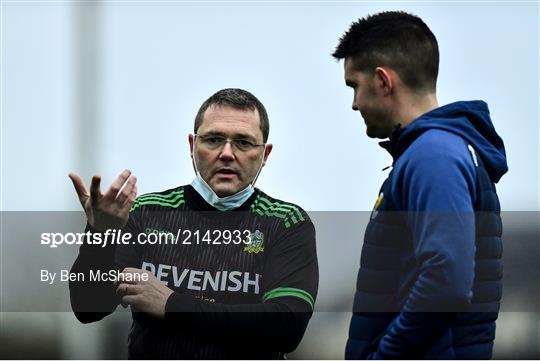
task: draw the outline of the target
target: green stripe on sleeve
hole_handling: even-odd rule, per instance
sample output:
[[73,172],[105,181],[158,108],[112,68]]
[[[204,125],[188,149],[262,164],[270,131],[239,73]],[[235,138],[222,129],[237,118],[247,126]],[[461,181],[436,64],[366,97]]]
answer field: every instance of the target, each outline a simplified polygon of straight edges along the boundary
[[264,294],[263,299],[263,303],[271,299],[281,297],[296,297],[301,299],[307,302],[310,306],[313,311],[314,309],[314,300],[312,296],[307,292],[301,289],[295,288],[280,287],[282,288],[277,288],[269,291]]
[[185,203],[184,199],[184,187],[179,190],[175,191],[165,194],[150,193],[139,196],[135,201],[130,211],[131,212],[144,205],[160,205],[169,207],[174,208],[178,208],[181,204]]
[[269,206],[275,208],[284,209],[288,209],[294,213],[296,213],[300,220],[303,221],[305,220],[298,208],[295,206],[288,204],[281,203],[277,202],[273,202],[261,196],[258,196],[257,199],[265,203]]
[[179,189],[181,190],[171,192],[166,194],[150,193],[139,196],[140,197],[137,198],[142,200],[148,198],[159,198],[165,200],[172,198],[176,195],[182,194],[184,193],[184,189]]
[[139,202],[134,204],[130,210],[130,212],[132,212],[138,208],[144,205],[158,205],[173,208],[177,208],[186,202],[182,199],[181,199],[176,203],[166,203],[159,201],[151,200]]
[[183,193],[181,193],[172,198],[168,199],[163,198],[155,196],[143,196],[139,197],[136,199],[136,203],[140,203],[150,201],[158,201],[166,203],[174,204],[176,202],[180,199],[184,197]]
[[271,206],[269,207],[260,202],[255,205],[255,207],[261,208],[268,216],[274,216],[279,218],[286,219],[291,216],[294,223],[298,223],[298,221],[295,216],[291,211],[290,209],[275,207],[276,206]]
[[[253,204],[251,207],[251,211],[255,213],[263,216],[274,217],[281,219],[284,221],[286,228],[290,228],[290,223],[288,220],[288,215],[286,214],[282,214],[275,212],[271,212],[261,207],[261,204],[256,203],[258,204]],[[293,222],[297,223],[296,218]]]

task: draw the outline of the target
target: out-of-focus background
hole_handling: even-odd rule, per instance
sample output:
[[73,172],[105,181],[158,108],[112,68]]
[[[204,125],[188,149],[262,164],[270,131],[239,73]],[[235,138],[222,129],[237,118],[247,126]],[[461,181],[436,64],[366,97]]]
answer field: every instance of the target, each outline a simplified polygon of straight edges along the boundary
[[[27,270],[40,264],[71,264],[77,248],[60,248],[44,252],[36,239],[13,236],[8,220],[34,216],[28,211],[76,211],[80,207],[67,175],[72,170],[88,181],[93,174],[102,174],[104,186],[127,167],[138,176],[140,193],[162,190],[192,181],[193,175],[187,141],[198,106],[211,94],[224,87],[240,87],[251,91],[266,105],[271,121],[270,141],[275,146],[257,186],[276,197],[296,203],[312,213],[317,229],[321,281],[317,309],[299,348],[289,358],[343,358],[365,218],[387,173],[379,170],[391,163],[389,156],[368,137],[358,112],[351,112],[352,92],[343,85],[343,65],[329,57],[342,34],[356,18],[384,10],[405,10],[421,16],[438,38],[441,56],[438,92],[440,105],[459,100],[482,99],[488,102],[496,128],[506,143],[510,171],[497,186],[505,215],[505,295],[497,332],[495,358],[540,358],[539,229],[539,25],[539,4],[532,2],[417,3],[319,2],[180,2],[0,1],[1,148],[0,221],[0,358],[126,358],[126,337],[130,324],[128,312],[117,312],[98,323],[82,326],[70,312],[13,312],[26,302],[70,304],[66,294],[38,293],[32,301],[21,297],[39,276]],[[350,225],[348,229],[337,227],[333,218]]]

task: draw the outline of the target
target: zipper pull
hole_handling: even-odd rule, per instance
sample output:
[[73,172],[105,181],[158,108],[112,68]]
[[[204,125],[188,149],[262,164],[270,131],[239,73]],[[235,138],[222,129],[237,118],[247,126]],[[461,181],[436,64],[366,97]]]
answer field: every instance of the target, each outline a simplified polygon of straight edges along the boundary
[[381,170],[384,171],[388,169],[393,167],[392,166],[392,165],[390,165],[385,167]]

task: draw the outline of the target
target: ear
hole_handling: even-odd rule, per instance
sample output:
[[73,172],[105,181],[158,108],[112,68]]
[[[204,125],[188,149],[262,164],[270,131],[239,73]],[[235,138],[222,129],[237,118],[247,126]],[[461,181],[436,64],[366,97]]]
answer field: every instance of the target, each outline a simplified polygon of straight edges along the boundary
[[388,95],[392,92],[394,85],[393,72],[390,72],[389,70],[382,67],[377,67],[375,70],[377,79],[379,82],[379,88],[382,89],[385,96]]
[[188,139],[190,150],[190,155],[193,160],[194,143],[194,136],[191,134],[188,135]]
[[263,157],[263,166],[265,165],[270,154],[273,148],[273,145],[269,143],[266,146],[265,151]]

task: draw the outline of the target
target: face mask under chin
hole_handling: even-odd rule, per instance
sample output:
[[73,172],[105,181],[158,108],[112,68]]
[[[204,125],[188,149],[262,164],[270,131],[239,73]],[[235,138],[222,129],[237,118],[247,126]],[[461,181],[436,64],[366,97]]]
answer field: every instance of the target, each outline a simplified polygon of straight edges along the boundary
[[209,185],[204,180],[197,171],[197,175],[191,184],[193,187],[206,202],[215,208],[221,211],[226,211],[235,209],[241,206],[254,192],[254,188],[252,184],[250,184],[242,190],[232,195],[224,197],[219,197]]
[[226,211],[235,209],[241,206],[255,191],[254,185],[262,168],[264,160],[265,146],[263,153],[263,158],[256,174],[252,182],[243,189],[236,193],[225,197],[219,197],[206,181],[203,179],[198,170],[194,157],[192,157],[193,165],[196,173],[196,177],[191,184],[193,187],[206,202],[215,208],[221,211]]

